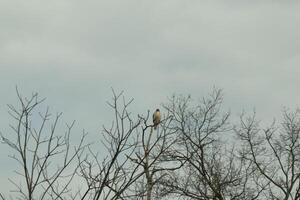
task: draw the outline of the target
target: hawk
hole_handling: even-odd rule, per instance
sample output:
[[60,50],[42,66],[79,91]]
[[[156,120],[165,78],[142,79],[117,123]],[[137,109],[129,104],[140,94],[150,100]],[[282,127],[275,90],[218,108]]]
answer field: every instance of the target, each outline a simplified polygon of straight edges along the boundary
[[157,108],[153,115],[153,125],[155,131],[157,127],[160,122],[161,118],[160,110],[158,109]]

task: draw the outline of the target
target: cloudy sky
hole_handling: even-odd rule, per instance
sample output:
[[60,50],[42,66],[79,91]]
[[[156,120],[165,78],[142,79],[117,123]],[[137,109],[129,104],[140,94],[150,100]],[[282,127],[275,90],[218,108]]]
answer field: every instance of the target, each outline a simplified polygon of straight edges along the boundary
[[[1,132],[7,133],[9,120],[6,104],[16,102],[15,85],[25,95],[30,95],[34,90],[47,99],[44,105],[50,105],[52,112],[63,111],[65,121],[77,120],[76,129],[84,128],[91,133],[99,132],[103,123],[107,123],[108,108],[105,102],[111,98],[111,87],[118,91],[124,90],[127,97],[134,97],[133,111],[142,112],[154,109],[168,97],[173,94],[191,94],[195,99],[203,96],[215,86],[224,89],[225,106],[231,109],[234,115],[243,109],[250,110],[255,107],[259,115],[263,118],[278,116],[283,106],[294,108],[300,104],[299,78],[300,72],[300,3],[296,1],[256,0],[249,1],[239,0],[214,1],[188,0],[155,0],[151,1],[135,0],[104,1],[100,0],[56,0],[52,1],[30,0],[0,0],[0,118]],[[7,166],[0,172],[1,188],[6,187]],[[1,145],[0,162],[10,163],[5,148]]]

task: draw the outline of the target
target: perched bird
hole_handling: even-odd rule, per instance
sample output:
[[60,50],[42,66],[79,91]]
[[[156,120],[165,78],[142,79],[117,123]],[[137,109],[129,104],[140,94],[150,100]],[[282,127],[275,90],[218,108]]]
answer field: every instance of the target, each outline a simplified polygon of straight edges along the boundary
[[160,110],[158,109],[157,108],[153,115],[153,125],[155,131],[157,127],[160,122],[161,118]]

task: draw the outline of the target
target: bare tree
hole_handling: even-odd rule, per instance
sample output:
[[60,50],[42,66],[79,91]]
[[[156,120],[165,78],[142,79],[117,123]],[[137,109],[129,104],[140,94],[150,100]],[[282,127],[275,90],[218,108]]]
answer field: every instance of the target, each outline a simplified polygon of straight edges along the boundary
[[[76,199],[87,200],[110,199],[168,199],[172,198],[183,199],[214,200],[244,200],[269,199],[300,200],[300,144],[299,140],[300,124],[300,109],[294,112],[284,111],[281,125],[271,124],[268,128],[262,129],[255,118],[255,114],[249,117],[242,115],[239,126],[234,126],[229,120],[229,112],[222,111],[222,103],[223,99],[221,91],[216,89],[211,94],[194,105],[190,97],[172,97],[168,103],[164,105],[162,110],[163,118],[155,131],[153,127],[150,111],[143,115],[135,115],[129,112],[133,99],[127,101],[122,93],[113,93],[113,99],[108,104],[112,110],[114,118],[110,127],[104,126],[99,139],[102,143],[93,145],[85,143],[86,133],[82,134],[77,145],[71,145],[71,133],[75,122],[66,125],[66,129],[62,135],[59,126],[61,116],[59,112],[53,119],[48,108],[41,107],[43,99],[39,99],[37,92],[29,98],[24,98],[17,92],[20,107],[8,105],[9,113],[15,121],[11,126],[12,133],[1,134],[2,142],[15,151],[10,157],[16,161],[19,167],[15,172],[22,178],[18,180],[10,179],[15,188],[11,194],[14,199],[38,200],[47,199]],[[0,200],[8,199],[0,193]]]
[[295,200],[300,199],[300,143],[299,135],[300,131],[300,110],[293,112],[284,109],[283,116],[283,120],[280,127],[276,125],[275,121],[267,128],[264,129],[260,128],[259,122],[255,118],[255,114],[249,117],[241,116],[240,125],[236,130],[236,132],[240,140],[243,144],[243,148],[240,155],[253,164],[258,185],[262,188],[267,187],[264,191],[264,195],[266,199],[274,199]]
[[[153,189],[165,170],[173,170],[175,166],[169,167],[167,162],[176,162],[167,158],[166,153],[171,147],[174,141],[171,137],[173,133],[171,129],[167,129],[171,119],[168,115],[161,123],[159,132],[154,136],[152,123],[148,124],[149,114],[145,117],[138,115],[135,120],[128,109],[133,100],[126,101],[122,93],[116,94],[113,90],[113,98],[112,102],[107,102],[114,112],[114,119],[110,128],[103,127],[101,135],[102,146],[96,150],[92,146],[84,144],[85,132],[81,139],[79,145],[72,150],[70,146],[70,135],[74,122],[70,125],[67,125],[67,130],[64,136],[60,136],[56,134],[56,127],[62,114],[57,115],[51,127],[47,129],[46,125],[50,118],[48,108],[43,115],[39,111],[38,105],[44,100],[39,101],[37,94],[33,94],[29,100],[23,97],[17,92],[22,109],[18,109],[13,106],[9,105],[10,113],[17,122],[16,126],[11,126],[16,136],[13,140],[2,135],[3,142],[13,148],[17,153],[12,156],[22,167],[22,171],[17,172],[23,179],[27,183],[19,185],[13,181],[20,199],[121,199],[136,198],[140,196],[135,189],[134,184],[140,183],[145,176],[147,180],[146,184],[147,190],[140,193],[146,193],[148,200],[152,198]],[[40,127],[36,128],[36,116],[38,112],[40,119]],[[76,185],[83,188],[77,190],[73,190]],[[58,165],[55,171],[54,163]],[[84,156],[84,149],[88,150]],[[75,184],[71,182],[76,179]],[[1,193],[1,198],[5,198]],[[180,168],[180,164],[176,168]]]
[[141,187],[136,187],[135,198],[145,199],[149,200],[153,199],[153,195],[157,198],[161,197],[160,190],[159,192],[160,181],[170,172],[180,168],[183,164],[183,162],[179,160],[175,160],[174,157],[170,157],[170,152],[174,150],[174,145],[177,139],[175,134],[176,130],[170,126],[173,120],[172,116],[168,112],[164,114],[164,119],[160,123],[158,128],[154,131],[154,124],[148,122],[150,117],[150,110],[145,117],[140,116],[140,118],[143,122],[143,126],[141,126],[141,140],[139,140],[139,146],[138,150],[135,154],[135,158],[130,158],[134,161],[142,168],[144,175],[141,179],[137,180],[136,184]]
[[146,116],[137,115],[136,120],[129,111],[129,107],[133,100],[126,101],[123,93],[117,94],[113,91],[113,100],[107,104],[112,108],[114,115],[114,120],[112,125],[109,129],[104,127],[104,131],[102,132],[103,144],[110,155],[101,160],[94,151],[90,149],[89,153],[94,159],[86,158],[81,162],[81,176],[85,179],[88,186],[86,192],[82,195],[82,199],[129,199],[144,198],[151,200],[153,195],[155,186],[158,186],[158,182],[164,175],[165,171],[174,170],[181,167],[181,162],[168,158],[167,153],[171,148],[175,141],[174,137],[174,130],[170,129],[169,125],[172,120],[171,116],[167,115],[161,122],[157,131],[154,131],[152,122],[149,122],[150,118],[150,111],[147,112]]
[[177,134],[180,139],[177,144],[177,147],[173,153],[177,160],[183,160],[187,163],[181,169],[169,175],[162,183],[164,185],[166,194],[174,194],[183,198],[190,199],[208,200],[243,199],[256,199],[261,191],[254,191],[250,184],[251,165],[247,165],[243,159],[236,159],[234,146],[227,147],[226,142],[226,138],[232,126],[228,123],[229,113],[221,111],[222,97],[221,90],[214,90],[212,94],[207,98],[203,98],[201,102],[195,106],[192,106],[190,97],[173,97],[168,105],[165,106],[174,117],[174,126],[178,129]]
[[[76,158],[81,156],[85,146],[84,144],[85,132],[82,136],[78,145],[73,147],[70,143],[70,138],[71,132],[74,122],[67,126],[67,129],[63,135],[57,134],[57,125],[61,117],[61,113],[56,115],[50,127],[48,126],[51,116],[48,107],[43,114],[38,106],[44,101],[39,99],[37,92],[29,98],[22,97],[17,90],[18,99],[20,104],[19,108],[12,105],[8,105],[9,109],[9,113],[15,121],[15,124],[10,125],[12,132],[8,134],[1,134],[2,142],[8,145],[16,153],[10,156],[18,163],[19,168],[15,171],[21,178],[21,182],[15,180],[9,179],[16,189],[12,191],[15,193],[14,198],[19,199],[26,199],[30,200],[37,199],[75,199],[70,188],[76,174],[76,171],[79,166]],[[5,199],[2,194],[1,199]]]
[[99,159],[98,153],[89,148],[88,156],[84,159],[80,161],[80,176],[83,177],[86,182],[87,188],[81,196],[81,199],[125,199],[128,195],[128,189],[138,178],[142,176],[143,171],[139,170],[139,162],[135,163],[131,161],[130,157],[134,154],[138,144],[137,132],[142,120],[138,118],[134,120],[132,115],[128,109],[133,100],[126,101],[123,92],[116,94],[113,89],[113,98],[112,102],[108,102],[109,106],[111,107],[114,114],[114,119],[110,128],[103,127],[102,135],[102,144],[105,149],[100,147],[101,151],[106,150],[104,153],[108,153],[108,155]]

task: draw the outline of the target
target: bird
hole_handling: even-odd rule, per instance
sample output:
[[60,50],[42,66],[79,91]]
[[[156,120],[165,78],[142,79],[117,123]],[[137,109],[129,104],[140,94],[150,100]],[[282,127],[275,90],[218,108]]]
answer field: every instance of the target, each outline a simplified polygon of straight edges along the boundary
[[155,131],[157,127],[160,122],[161,118],[160,110],[159,109],[155,109],[157,110],[153,113],[153,125]]

